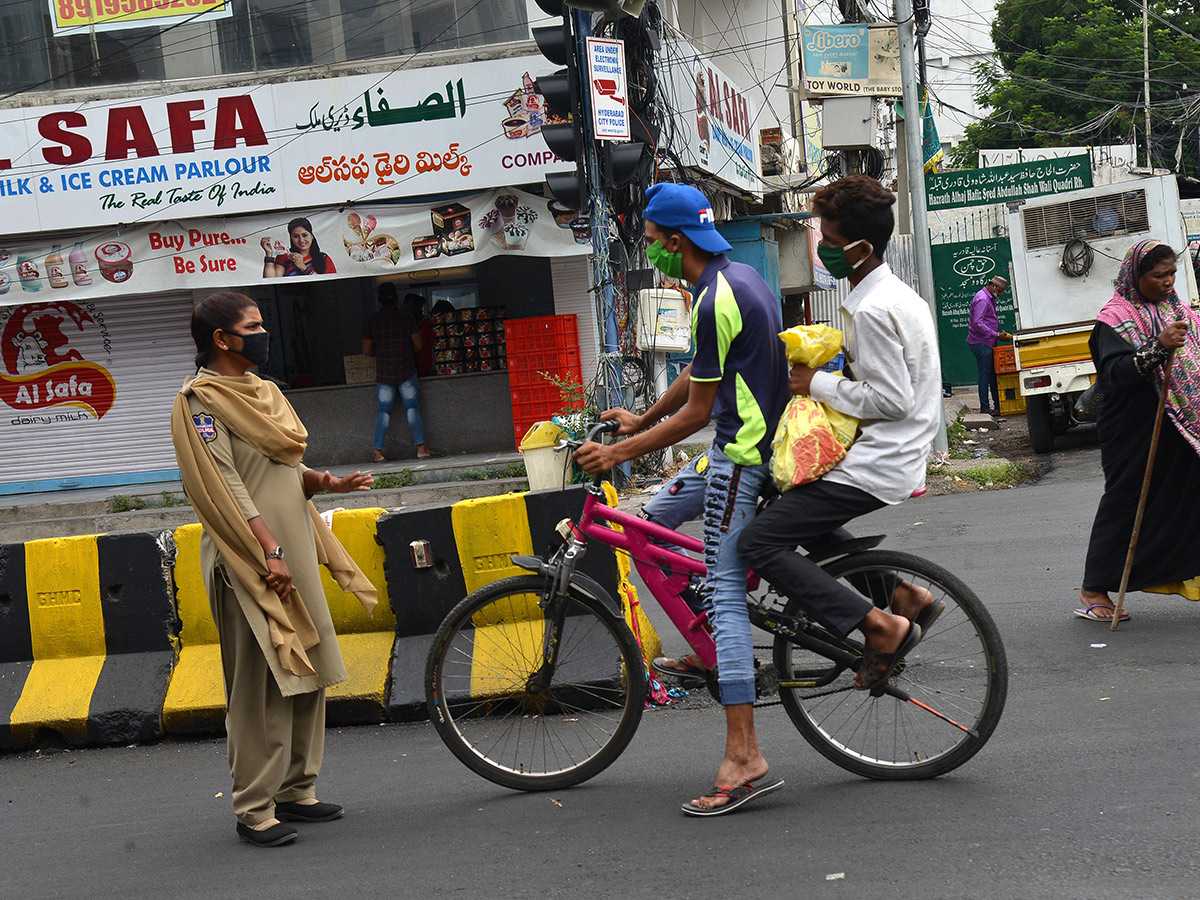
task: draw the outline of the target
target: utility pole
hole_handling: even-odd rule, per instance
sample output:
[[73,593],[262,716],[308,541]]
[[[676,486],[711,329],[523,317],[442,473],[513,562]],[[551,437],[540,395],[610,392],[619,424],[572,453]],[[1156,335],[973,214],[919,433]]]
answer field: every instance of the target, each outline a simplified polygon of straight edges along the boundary
[[[922,109],[917,81],[915,58],[915,40],[916,34],[913,0],[897,0],[896,8],[900,43],[900,62],[905,113],[904,124],[907,168],[913,224],[913,244],[917,267],[919,291],[929,304],[936,334],[937,326],[936,296],[933,279],[924,173],[923,168]],[[933,442],[934,451],[940,453],[948,449],[943,403],[938,402],[940,425]]]
[[1145,130],[1146,140],[1147,168],[1153,170],[1151,151],[1151,124],[1150,101],[1149,61],[1148,52],[1148,0],[1142,0],[1143,38],[1144,86]]

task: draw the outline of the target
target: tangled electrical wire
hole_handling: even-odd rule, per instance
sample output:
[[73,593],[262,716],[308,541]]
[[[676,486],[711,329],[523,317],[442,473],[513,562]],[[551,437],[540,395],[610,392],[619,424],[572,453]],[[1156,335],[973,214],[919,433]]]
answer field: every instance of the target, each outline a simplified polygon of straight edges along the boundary
[[1072,278],[1084,276],[1089,272],[1094,262],[1094,252],[1090,245],[1081,238],[1075,238],[1064,247],[1062,258],[1060,266],[1065,275]]

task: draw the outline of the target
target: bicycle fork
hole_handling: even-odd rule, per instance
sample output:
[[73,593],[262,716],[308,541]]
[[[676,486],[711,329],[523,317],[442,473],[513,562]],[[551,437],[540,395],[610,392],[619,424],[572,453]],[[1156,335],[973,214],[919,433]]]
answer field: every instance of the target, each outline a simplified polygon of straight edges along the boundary
[[566,548],[560,562],[551,566],[548,573],[546,589],[538,603],[546,614],[546,625],[543,637],[542,665],[527,679],[526,690],[532,695],[547,692],[553,679],[566,612],[566,605],[564,601],[568,598],[576,567],[586,549],[586,544],[574,539]]

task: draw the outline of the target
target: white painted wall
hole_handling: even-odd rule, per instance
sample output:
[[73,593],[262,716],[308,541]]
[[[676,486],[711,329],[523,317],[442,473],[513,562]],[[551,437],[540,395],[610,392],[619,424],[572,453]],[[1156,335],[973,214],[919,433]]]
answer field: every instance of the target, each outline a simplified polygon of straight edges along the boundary
[[987,110],[974,101],[977,80],[971,68],[976,62],[993,60],[994,49],[990,31],[995,15],[995,0],[931,0],[932,26],[926,40],[927,78],[935,100],[934,113],[943,144],[952,145],[963,140],[965,126],[986,115]]

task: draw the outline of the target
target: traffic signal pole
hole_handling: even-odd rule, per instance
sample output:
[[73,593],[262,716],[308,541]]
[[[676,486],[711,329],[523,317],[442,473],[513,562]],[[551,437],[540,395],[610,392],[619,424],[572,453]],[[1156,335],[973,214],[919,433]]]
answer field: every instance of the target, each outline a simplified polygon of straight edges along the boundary
[[585,153],[585,171],[592,231],[592,285],[598,322],[602,330],[599,363],[604,400],[603,406],[612,407],[623,406],[621,353],[609,249],[609,233],[606,196],[600,171],[598,146],[594,136],[591,91],[586,83],[587,67],[585,42],[590,33],[592,15],[588,12],[575,10],[576,55],[580,77],[581,126]]

